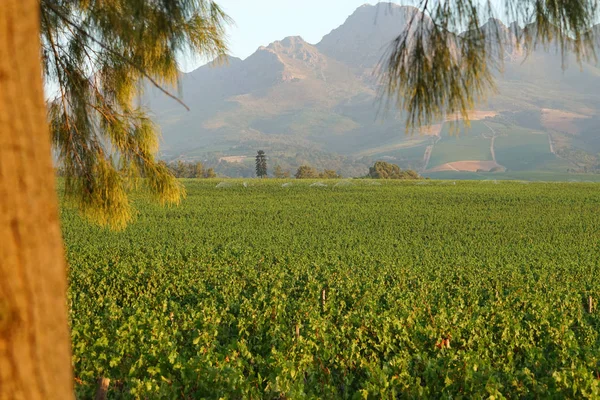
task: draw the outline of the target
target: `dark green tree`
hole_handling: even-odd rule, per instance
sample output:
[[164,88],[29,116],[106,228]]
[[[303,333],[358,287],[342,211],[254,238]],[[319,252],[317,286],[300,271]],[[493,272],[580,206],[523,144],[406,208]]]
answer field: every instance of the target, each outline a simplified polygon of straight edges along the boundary
[[397,165],[382,161],[377,161],[373,166],[369,168],[369,177],[376,179],[394,179],[400,175],[400,169],[398,165]]
[[398,165],[397,165],[382,161],[377,161],[373,166],[369,168],[369,173],[368,177],[375,179],[422,179],[417,172],[410,170],[402,171]]
[[127,189],[144,184],[160,203],[178,203],[185,193],[183,187],[155,157],[158,147],[158,132],[145,110],[137,101],[147,85],[157,86],[176,101],[181,101],[162,87],[175,87],[179,77],[178,57],[184,53],[215,57],[223,56],[226,51],[224,29],[229,17],[211,0],[144,1],[140,0],[40,0],[42,63],[45,80],[58,88],[56,96],[49,102],[49,118],[53,143],[64,170],[66,194],[88,218],[102,225],[121,228],[132,218],[132,208]]
[[256,166],[255,168],[257,177],[262,178],[266,177],[267,175],[267,161],[266,156],[263,150],[259,150],[257,153],[256,160]]

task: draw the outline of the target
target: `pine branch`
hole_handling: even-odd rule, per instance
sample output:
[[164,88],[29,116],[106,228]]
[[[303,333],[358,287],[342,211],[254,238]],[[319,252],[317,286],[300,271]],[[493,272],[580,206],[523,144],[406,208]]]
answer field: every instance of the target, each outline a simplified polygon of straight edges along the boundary
[[[46,18],[48,39],[50,43],[51,48],[54,54],[54,63],[57,70],[57,75],[59,82],[59,86],[61,94],[61,101],[63,109],[65,121],[66,128],[68,132],[69,139],[66,144],[70,145],[73,141],[73,137],[72,134],[73,130],[71,126],[66,101],[66,96],[64,90],[65,86],[60,73],[58,64],[61,62],[55,43],[50,30],[46,15],[44,15],[45,20]],[[89,173],[85,167],[77,151],[73,147],[73,151],[76,160],[80,168],[87,176],[90,181],[92,176],[89,176]],[[61,66],[66,72],[66,68],[61,64]]]
[[43,4],[56,14],[60,18],[67,24],[71,26],[80,33],[88,38],[105,50],[118,57],[137,70],[157,88],[164,94],[176,101],[188,111],[191,109],[180,99],[165,89],[157,82],[142,68],[126,57],[110,48],[85,30],[73,22],[59,10],[45,0],[42,0]]

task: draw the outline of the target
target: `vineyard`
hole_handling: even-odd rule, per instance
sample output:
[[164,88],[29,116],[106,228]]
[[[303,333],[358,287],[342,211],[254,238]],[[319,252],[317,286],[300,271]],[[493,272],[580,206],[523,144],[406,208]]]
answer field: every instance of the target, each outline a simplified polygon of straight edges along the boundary
[[216,188],[218,180],[188,180],[186,200],[177,208],[162,208],[146,201],[144,194],[136,195],[137,220],[123,232],[109,232],[87,224],[66,206],[61,213],[69,265],[69,299],[76,392],[79,398],[93,398],[99,377],[110,378],[109,398],[297,399],[302,398],[600,398],[600,185],[591,183],[449,182],[384,182],[377,186],[367,179],[311,186],[312,182],[267,180],[231,181]]

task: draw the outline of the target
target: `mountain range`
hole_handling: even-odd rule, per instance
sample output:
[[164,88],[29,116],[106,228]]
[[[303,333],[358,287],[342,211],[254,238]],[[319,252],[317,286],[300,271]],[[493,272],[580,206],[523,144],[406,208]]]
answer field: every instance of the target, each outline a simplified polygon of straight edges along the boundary
[[[145,101],[162,129],[161,157],[166,160],[202,161],[224,176],[253,176],[253,157],[257,150],[265,150],[271,166],[277,165],[292,172],[301,164],[336,170],[345,176],[363,176],[374,161],[384,160],[434,176],[448,175],[469,177],[499,174],[543,172],[554,174],[589,172],[600,169],[600,68],[590,63],[577,64],[572,58],[567,60],[569,67],[563,71],[561,54],[553,49],[532,51],[526,58],[520,46],[506,45],[503,72],[497,74],[497,91],[472,111],[470,128],[444,121],[421,130],[420,134],[406,135],[403,113],[384,108],[378,89],[377,68],[392,40],[402,32],[417,9],[388,3],[361,6],[341,25],[326,35],[316,44],[308,43],[298,36],[290,36],[260,48],[246,59],[230,57],[222,62],[212,62],[182,76],[180,94],[190,111],[156,90],[148,90]],[[496,20],[491,20],[481,29],[497,28],[508,38],[513,30]]]

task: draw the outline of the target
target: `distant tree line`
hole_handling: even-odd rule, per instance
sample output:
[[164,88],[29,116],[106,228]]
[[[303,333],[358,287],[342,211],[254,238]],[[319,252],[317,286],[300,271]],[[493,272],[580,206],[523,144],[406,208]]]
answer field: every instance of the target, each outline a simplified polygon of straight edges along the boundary
[[[329,153],[314,149],[302,150],[289,146],[269,144],[268,150],[263,148],[268,166],[267,176],[281,179],[294,177],[300,166],[310,166],[318,171],[316,178],[325,170],[334,171],[339,175],[346,177],[364,177],[368,175],[369,169],[378,159],[370,157],[363,157],[358,159],[333,153]],[[205,169],[211,167],[219,177],[244,178],[250,178],[258,176],[256,172],[256,161],[257,149],[265,143],[252,143],[232,147],[226,152],[216,152],[194,153],[194,159],[202,161]],[[420,170],[423,166],[422,155],[418,160],[410,158],[398,158],[390,161],[407,170]],[[240,156],[238,161],[227,161],[230,156]],[[254,157],[240,157],[246,154],[254,154]],[[196,164],[190,160],[182,162]],[[168,164],[177,163],[175,161]]]
[[334,170],[325,169],[321,172],[312,167],[308,165],[301,165],[297,170],[295,175],[294,175],[296,179],[314,179],[318,178],[323,179],[339,179],[343,177]]
[[[302,149],[289,145],[283,145],[279,143],[267,143],[268,148],[263,148],[267,156],[269,165],[268,172],[268,177],[283,178],[293,177],[299,166],[308,165],[320,171],[326,170],[334,170],[346,177],[358,177],[366,175],[369,167],[377,160],[366,157],[358,159],[334,153],[325,152],[315,149]],[[207,166],[213,167],[218,176],[229,177],[251,178],[256,176],[256,169],[255,158],[257,151],[266,143],[258,142],[252,142],[236,146],[227,151],[219,152],[196,153],[195,156]],[[408,160],[398,160],[404,168],[414,169],[421,168],[421,164],[415,164]],[[247,157],[240,162],[226,161],[228,156],[245,154],[255,156]]]
[[290,178],[290,172],[288,171],[284,171],[282,167],[279,165],[275,165],[273,172],[275,178],[281,179],[284,178]]
[[187,162],[180,160],[168,163],[161,161],[169,170],[175,177],[180,178],[213,178],[217,176],[213,168],[205,168],[202,162]]
[[[166,167],[172,175],[178,178],[213,178],[217,177],[214,168],[205,168],[202,162],[188,162],[180,160],[171,162],[167,162],[160,160],[158,164]],[[61,177],[65,176],[65,171],[63,167],[59,166],[55,168],[56,176]],[[146,177],[145,174],[139,174],[143,177]]]
[[[178,160],[170,162],[159,161],[160,164],[165,165],[172,174],[178,178],[197,178],[204,179],[218,177],[214,168],[206,168],[202,162],[198,161],[191,162],[189,161]],[[397,165],[382,161],[377,161],[373,166],[369,168],[369,173],[363,178],[378,179],[398,179],[402,180],[419,179],[423,179],[415,170],[403,170]],[[293,177],[297,179],[339,179],[343,178],[341,174],[334,170],[330,169],[325,169],[321,171],[307,164],[302,164],[296,171]],[[267,178],[266,154],[260,150],[256,157],[255,167],[257,176],[263,178]],[[289,170],[285,170],[278,164],[273,167],[273,177],[280,179],[292,178],[292,176]],[[57,167],[56,172],[57,176],[64,176],[63,168]],[[232,167],[243,164],[235,163],[221,162],[219,165],[226,164]],[[227,177],[229,176],[221,174],[218,176]]]

